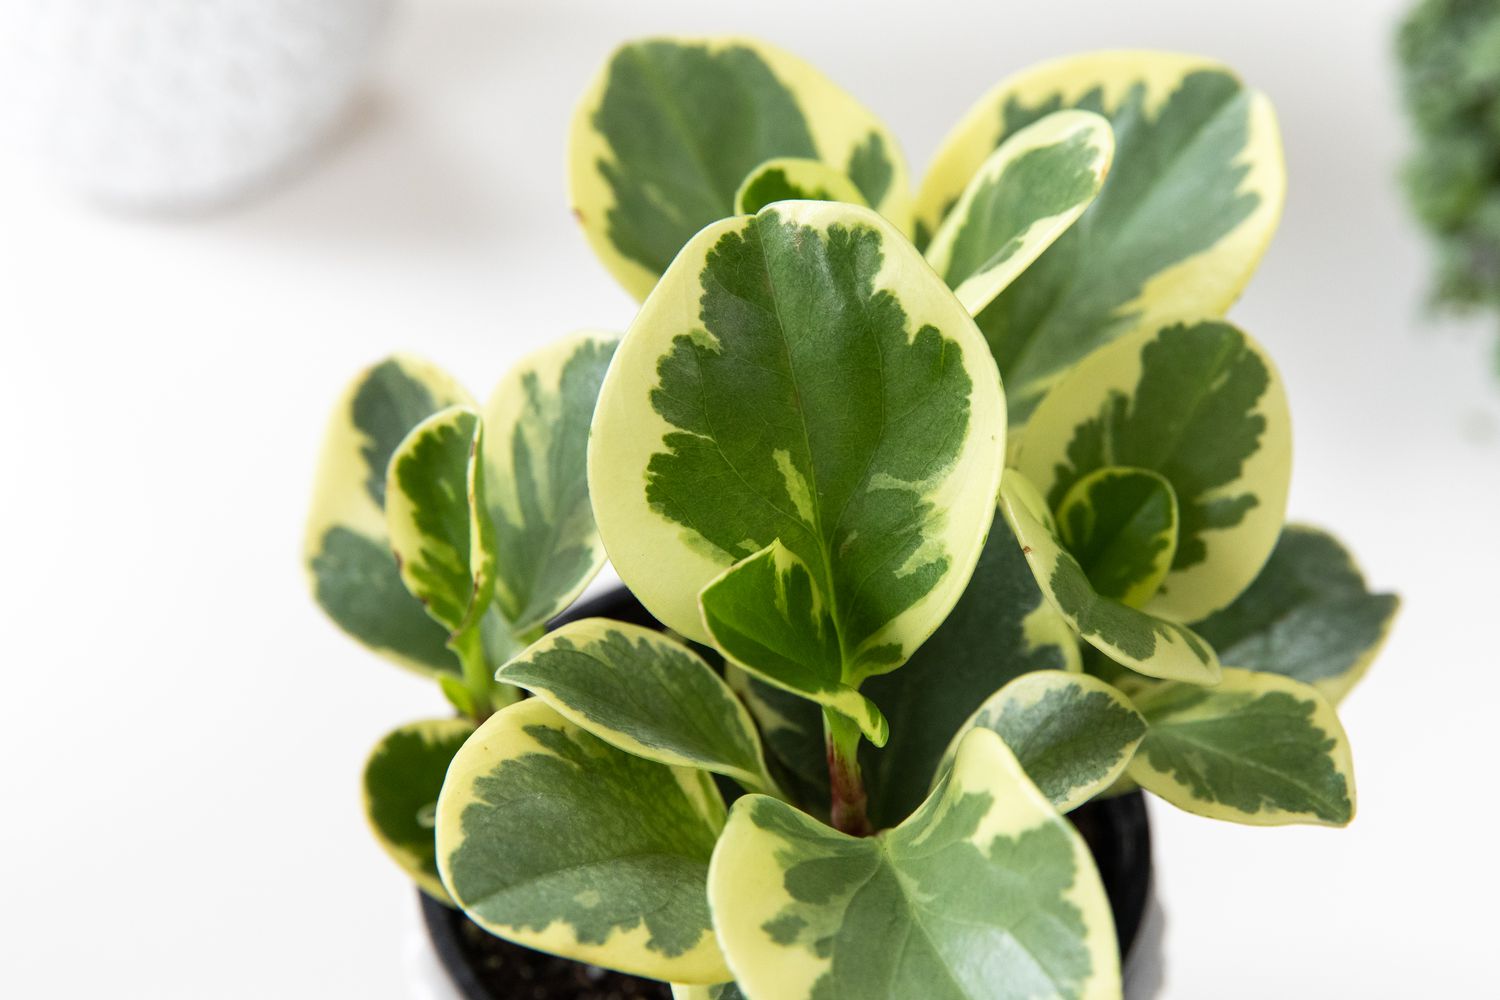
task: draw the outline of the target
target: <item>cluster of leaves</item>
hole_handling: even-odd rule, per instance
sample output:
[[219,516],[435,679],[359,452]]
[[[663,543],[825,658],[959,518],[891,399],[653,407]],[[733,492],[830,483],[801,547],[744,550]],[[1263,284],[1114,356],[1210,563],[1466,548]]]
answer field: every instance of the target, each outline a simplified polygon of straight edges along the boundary
[[[1139,786],[1188,811],[1246,823],[1348,823],[1355,805],[1348,744],[1332,706],[1363,675],[1395,612],[1395,598],[1369,593],[1347,553],[1325,532],[1283,524],[1290,465],[1290,425],[1280,379],[1259,345],[1220,318],[1248,279],[1274,229],[1285,190],[1278,135],[1268,103],[1217,63],[1155,52],[1082,55],[1017,74],[984,97],[949,137],[914,197],[895,138],[867,111],[804,62],[752,40],[647,41],[619,49],[579,108],[571,147],[576,213],[604,262],[644,303],[602,377],[570,394],[556,358],[528,383],[563,421],[484,415],[485,434],[514,442],[505,462],[432,377],[422,404],[339,411],[329,449],[339,497],[355,497],[390,456],[383,505],[393,560],[366,518],[315,516],[312,566],[323,603],[347,629],[411,661],[413,638],[392,628],[415,593],[460,660],[461,711],[528,693],[483,721],[453,757],[438,795],[427,771],[390,808],[405,811],[408,856],[430,823],[440,887],[485,929],[528,946],[674,983],[679,998],[1119,996],[1119,956],[1108,902],[1089,852],[1064,814],[1091,798]],[[600,543],[624,581],[667,632],[596,618],[531,635],[597,568]],[[355,573],[326,554],[334,528],[363,537],[371,554]],[[378,770],[415,772],[419,753],[404,748]],[[590,517],[554,497],[581,498],[584,436]],[[497,513],[497,482],[525,498]]]
[[1420,0],[1403,23],[1397,40],[1406,103],[1418,140],[1406,166],[1405,180],[1414,212],[1435,237],[1438,256],[1431,296],[1436,305],[1463,310],[1480,307],[1500,310],[1500,3],[1495,0]]

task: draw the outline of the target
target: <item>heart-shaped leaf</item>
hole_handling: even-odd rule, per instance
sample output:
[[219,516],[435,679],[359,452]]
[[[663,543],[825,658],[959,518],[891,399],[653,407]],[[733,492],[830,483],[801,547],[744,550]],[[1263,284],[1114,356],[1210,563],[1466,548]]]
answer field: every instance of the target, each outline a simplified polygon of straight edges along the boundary
[[442,719],[412,723],[394,730],[379,742],[366,764],[362,781],[367,818],[379,844],[428,895],[443,902],[451,901],[438,876],[434,833],[436,805],[446,772],[455,754],[476,727],[466,719]]
[[458,664],[446,646],[447,630],[430,619],[406,590],[388,543],[385,516],[386,475],[390,457],[414,426],[445,407],[473,403],[466,391],[437,367],[410,357],[391,357],[367,369],[354,379],[333,412],[325,437],[314,498],[306,528],[305,559],[317,603],[347,634],[394,662],[425,673],[458,670]]
[[1075,481],[1058,505],[1056,518],[1063,543],[1084,570],[1096,592],[1132,607],[1142,607],[1153,597],[1170,570],[1177,544],[1179,514],[1175,493],[1166,478],[1144,469],[1106,467],[1092,472]]
[[637,975],[688,983],[722,983],[732,978],[722,959],[710,921],[705,892],[708,861],[725,818],[722,800],[707,772],[663,765],[623,752],[567,721],[541,699],[527,699],[500,711],[479,728],[454,758],[438,803],[436,836],[439,870],[450,895],[474,921],[492,933],[525,946]]
[[1000,737],[984,729],[972,731],[959,747],[954,766],[922,808],[900,826],[872,837],[851,838],[772,798],[750,795],[736,802],[712,860],[708,890],[721,945],[743,993],[753,1000],[810,1000],[815,997],[921,997],[925,1000],[989,1000],[1004,997],[1118,998],[1121,990],[1117,946],[1109,904],[1088,849],[1078,834],[1034,787]]
[[859,205],[867,204],[860,191],[848,177],[837,169],[819,160],[800,158],[782,157],[772,159],[760,165],[746,177],[735,195],[735,214],[753,214],[775,202],[789,200],[811,200],[840,202]]
[[1278,127],[1269,100],[1244,86],[1226,67],[1200,57],[1154,52],[1099,52],[1044,63],[1005,80],[983,97],[945,140],[923,182],[917,204],[919,242],[938,227],[992,151],[1017,131],[1062,108],[1101,113],[1111,123],[1117,147],[1109,178],[1083,218],[979,315],[979,324],[1001,364],[1013,422],[1019,427],[1059,375],[1101,345],[1132,330],[1153,330],[1172,323],[1222,315],[1243,289],[1275,231],[1285,196],[1285,173]]
[[750,172],[773,158],[817,159],[850,178],[866,203],[909,232],[911,207],[906,165],[893,137],[875,116],[810,65],[770,45],[741,38],[655,39],[628,43],[616,51],[580,104],[574,118],[569,151],[571,197],[576,215],[600,258],[628,291],[643,300],[687,241],[704,226],[735,213],[735,196]]

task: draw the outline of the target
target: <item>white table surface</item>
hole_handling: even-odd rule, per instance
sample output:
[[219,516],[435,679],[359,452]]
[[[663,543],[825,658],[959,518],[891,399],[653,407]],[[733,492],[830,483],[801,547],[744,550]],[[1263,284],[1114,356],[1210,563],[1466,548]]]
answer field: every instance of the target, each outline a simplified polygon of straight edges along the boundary
[[1491,323],[1432,325],[1418,308],[1427,258],[1393,186],[1404,138],[1389,61],[1393,0],[1003,4],[613,3],[407,0],[385,48],[369,100],[319,165],[264,198],[212,218],[159,222],[101,213],[53,189],[13,155],[0,160],[0,422],[6,437],[0,497],[6,563],[0,574],[0,994],[9,997],[410,997],[412,892],[364,832],[356,779],[367,748],[393,724],[444,711],[435,689],[367,655],[326,623],[308,598],[297,560],[302,519],[324,417],[344,382],[362,364],[396,348],[427,354],[482,391],[527,348],[582,326],[624,327],[633,305],[596,263],[568,216],[561,164],[573,99],[615,40],[650,32],[747,31],[793,46],[889,118],[917,166],[973,98],[1007,72],[1043,57],[1100,46],[1196,50],[1229,60],[1278,102],[1292,178],[1285,223],[1235,316],[1268,345],[1284,371],[1297,420],[1293,516],[1331,525],[1357,551],[1375,586],[1400,589],[1406,607],[1383,658],[1343,711],[1359,767],[1360,814],[1350,830],[1238,828],[1152,806],[1161,889],[1168,915],[1169,999],[1479,996],[1494,988],[1497,796],[1491,779],[1500,658],[1483,638],[1500,610],[1500,386],[1489,360]]

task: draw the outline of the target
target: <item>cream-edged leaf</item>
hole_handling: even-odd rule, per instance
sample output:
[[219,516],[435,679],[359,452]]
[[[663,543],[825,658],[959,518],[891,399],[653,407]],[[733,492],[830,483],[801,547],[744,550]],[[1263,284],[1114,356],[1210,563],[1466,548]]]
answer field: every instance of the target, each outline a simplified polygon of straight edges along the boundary
[[713,669],[689,648],[655,630],[600,618],[574,621],[557,628],[500,668],[496,679],[531,691],[570,721],[621,750],[665,764],[701,768],[728,776],[749,787],[767,792],[775,787],[763,760],[759,736],[743,704]]
[[975,730],[961,743],[954,766],[926,803],[906,823],[870,838],[847,837],[773,798],[751,795],[736,802],[710,865],[709,896],[724,953],[745,996],[757,1000],[808,1000],[825,997],[920,997],[924,1000],[986,1000],[1003,997],[1116,998],[1121,994],[1118,953],[1110,907],[1089,851],[1078,834],[1036,789],[1002,740],[989,730]]
[[1004,444],[1004,405],[996,370],[967,313],[904,237],[870,209],[832,203],[783,201],[755,215],[717,222],[692,239],[644,306],[622,342],[601,392],[589,450],[590,489],[602,537],[616,571],[665,625],[694,640],[707,641],[697,594],[726,569],[778,542],[808,570],[819,601],[836,628],[844,684],[897,667],[945,618],[969,579],[991,521]]
[[482,452],[483,429],[478,413],[465,407],[450,407],[420,422],[398,446],[390,461],[386,490],[386,520],[390,543],[408,591],[420,601],[431,617],[450,631],[452,644],[477,633],[494,593],[496,568],[495,539],[487,509]]
[[574,211],[598,256],[628,291],[643,300],[685,243],[704,226],[735,213],[735,197],[748,174],[773,158],[818,159],[851,179],[866,203],[909,232],[911,207],[906,165],[893,136],[875,116],[809,64],[773,46],[749,39],[724,37],[701,39],[649,39],[630,42],[617,49],[583,98],[574,115],[569,148],[569,184]]
[[867,204],[861,192],[845,174],[824,162],[814,159],[782,157],[771,159],[755,168],[744,180],[735,195],[733,215],[754,214],[766,206],[779,201],[792,200],[832,201],[860,205]]
[[1184,810],[1209,817],[1254,825],[1305,823],[1340,826],[1350,823],[1355,810],[1355,789],[1349,743],[1332,705],[1313,687],[1279,675],[1225,668],[1220,684],[1211,689],[1177,683],[1153,683],[1130,689],[1131,698],[1148,723],[1148,732],[1127,772],[1136,783]]
[[1313,685],[1336,706],[1361,678],[1383,644],[1401,602],[1395,594],[1371,593],[1349,552],[1332,535],[1313,527],[1288,524],[1260,575],[1231,605],[1193,627],[1217,648],[1224,662],[1247,669],[1284,675]]
[[1194,622],[1229,604],[1253,581],[1271,553],[1283,525],[1292,469],[1290,416],[1283,386],[1270,357],[1247,335],[1225,322],[1202,322],[1126,337],[1091,356],[1053,389],[1029,423],[1015,462],[1056,510],[1078,480],[1109,466],[1127,466],[1157,473],[1170,484],[1178,505],[1179,531],[1171,568],[1145,610],[1181,622]]
[[1218,63],[1196,56],[1139,51],[1087,53],[1041,64],[1006,79],[980,99],[939,148],[918,195],[918,238],[933,234],[992,151],[1015,132],[1061,109],[1079,109],[1101,114],[1112,124],[1116,149],[1108,180],[1084,216],[978,316],[979,324],[1001,364],[1013,422],[1020,426],[1056,378],[1093,350],[1128,332],[1223,314],[1241,292],[1271,239],[1280,217],[1286,182],[1279,130],[1269,101]]
[[1171,568],[1178,541],[1179,511],[1175,493],[1167,479],[1149,470],[1110,466],[1093,471],[1075,481],[1057,505],[1056,518],[1062,542],[1082,567],[1096,591],[1131,607],[1144,607],[1157,592]]
[[722,800],[706,771],[665,766],[617,749],[567,721],[542,700],[533,697],[501,710],[479,728],[454,758],[438,802],[436,836],[439,870],[451,898],[483,929],[527,947],[634,974],[678,982],[713,984],[729,980],[710,920],[705,891],[708,863],[725,815]]
[[1034,485],[1016,470],[1008,470],[1001,488],[1001,508],[1044,595],[1070,625],[1087,642],[1116,663],[1146,675],[1203,684],[1215,684],[1221,672],[1217,655],[1210,645],[1185,626],[1132,607],[1098,593],[1083,568],[1064,545],[1047,506]]
[[611,335],[584,331],[526,357],[498,385],[484,410],[485,440],[484,462],[489,512],[495,528],[497,559],[495,599],[513,633],[523,635],[538,628],[571,604],[598,572],[605,558],[589,502],[586,469],[588,433],[598,392],[617,343]]
[[381,740],[366,763],[362,782],[366,816],[379,844],[427,895],[444,902],[451,902],[437,872],[434,832],[436,805],[444,777],[455,754],[476,727],[466,719],[440,719],[412,723],[396,729]]
[[391,456],[412,428],[434,413],[449,406],[473,403],[463,387],[435,366],[415,358],[394,355],[365,370],[353,380],[334,409],[324,439],[314,496],[306,527],[304,559],[316,601],[345,632],[373,650],[403,666],[426,673],[457,670],[457,663],[446,646],[447,630],[430,619],[405,588],[388,543],[384,511],[387,467]]
[[950,756],[970,729],[985,728],[1001,736],[1037,787],[1060,812],[1068,812],[1109,788],[1124,772],[1146,732],[1146,722],[1120,690],[1093,676],[1049,670],[1030,673],[1013,680],[987,700],[954,740]]
[[1090,112],[1068,110],[1049,115],[1009,137],[983,163],[933,237],[925,255],[972,315],[979,313],[1079,218],[1101,189],[1114,152],[1113,134],[1106,119]]

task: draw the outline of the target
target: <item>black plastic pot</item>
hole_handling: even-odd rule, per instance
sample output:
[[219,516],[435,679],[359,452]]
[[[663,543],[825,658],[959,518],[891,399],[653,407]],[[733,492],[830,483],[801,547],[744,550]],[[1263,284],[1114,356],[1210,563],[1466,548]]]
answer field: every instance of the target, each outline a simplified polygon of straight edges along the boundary
[[[437,954],[460,994],[468,1000],[625,1000],[630,997],[669,1000],[669,989],[658,983],[606,971],[537,952],[489,935],[462,914],[419,893],[425,924]],[[1161,914],[1153,895],[1150,825],[1144,798],[1138,791],[1114,798],[1089,802],[1069,815],[1092,851],[1111,904],[1124,965],[1126,1000],[1149,1000],[1159,990],[1162,975]],[[579,604],[554,622],[553,626],[586,617],[606,617],[650,627],[660,626],[628,592],[620,588]]]

